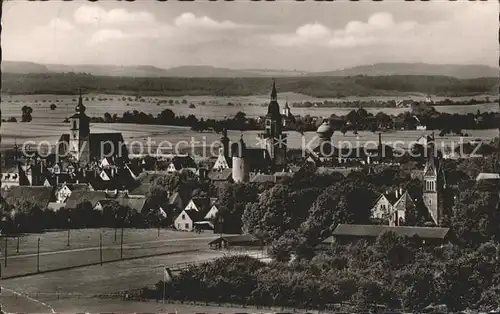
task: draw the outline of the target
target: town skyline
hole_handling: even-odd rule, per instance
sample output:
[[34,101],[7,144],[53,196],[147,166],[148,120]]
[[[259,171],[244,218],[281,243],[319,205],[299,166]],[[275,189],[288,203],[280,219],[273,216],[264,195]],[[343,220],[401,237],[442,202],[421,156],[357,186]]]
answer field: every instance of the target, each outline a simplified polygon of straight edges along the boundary
[[403,63],[458,64],[475,64],[496,66],[498,58],[496,23],[497,3],[486,2],[476,3],[361,3],[354,5],[343,2],[330,4],[306,3],[292,6],[285,2],[267,3],[201,3],[195,7],[185,3],[90,3],[77,1],[70,3],[49,2],[39,3],[17,3],[9,2],[4,5],[3,32],[3,60],[24,61],[39,63],[76,65],[83,64],[136,66],[143,65],[167,68],[189,65],[200,65],[236,69],[252,68],[309,71],[333,70],[368,64],[394,62]]

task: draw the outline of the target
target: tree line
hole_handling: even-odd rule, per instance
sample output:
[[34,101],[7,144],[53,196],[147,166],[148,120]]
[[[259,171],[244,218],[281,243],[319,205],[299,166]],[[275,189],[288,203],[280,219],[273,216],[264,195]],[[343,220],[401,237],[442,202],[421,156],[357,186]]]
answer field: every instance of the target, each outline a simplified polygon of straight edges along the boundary
[[[19,74],[9,73],[4,73],[2,77],[2,90],[8,94],[43,94],[72,95],[80,88],[97,93],[116,94],[159,96],[210,95],[219,97],[230,96],[246,96],[258,94],[269,94],[271,83],[269,78],[185,78],[163,77],[154,78],[140,77],[120,77],[98,76],[82,73]],[[277,82],[277,88],[279,92],[294,92],[321,98],[341,98],[347,96],[376,96],[397,95],[401,92],[416,92],[435,95],[452,97],[457,96],[496,93],[494,90],[497,84],[497,78],[459,79],[441,76],[407,75],[381,76],[364,76],[360,75],[349,77],[282,77]],[[19,80],[26,83],[19,85]]]
[[[352,110],[345,115],[339,116],[332,114],[328,119],[333,129],[344,134],[348,132],[368,131],[375,132],[395,129],[414,130],[420,125],[425,127],[429,130],[438,130],[442,136],[449,134],[466,135],[462,130],[489,129],[496,128],[500,123],[500,114],[492,112],[480,112],[464,114],[456,114],[440,113],[431,107],[424,109],[415,109],[395,116],[380,112],[374,115],[363,108]],[[155,116],[134,110],[125,112],[121,117],[116,114],[105,113],[103,117],[92,117],[91,121],[95,123],[125,123],[186,126],[197,132],[212,131],[219,133],[224,129],[235,130],[264,130],[264,119],[247,117],[244,112],[237,112],[234,117],[221,120],[198,118],[194,115],[178,116],[170,109],[166,109]],[[307,115],[305,116],[297,116],[287,123],[285,130],[292,130],[301,133],[315,131],[323,121],[313,116]]]
[[[410,174],[415,165],[409,164],[396,168],[386,167],[375,173],[351,172],[348,176],[316,174],[313,167],[305,167],[290,178],[273,185],[249,183],[227,184],[219,190],[219,215],[225,219],[222,229],[237,226],[261,239],[274,260],[270,265],[247,257],[226,258],[186,270],[166,285],[167,295],[170,299],[226,302],[267,306],[286,306],[330,309],[339,303],[357,310],[367,310],[382,304],[388,309],[419,311],[431,304],[445,304],[452,310],[476,309],[493,310],[499,306],[500,278],[500,199],[498,183],[477,182],[473,179],[478,171],[492,171],[494,166],[493,157],[481,160],[445,161],[448,187],[443,191],[444,219],[443,225],[450,228],[449,235],[451,243],[443,246],[424,246],[419,238],[401,238],[392,233],[381,234],[373,243],[362,240],[349,244],[336,243],[326,246],[321,241],[329,236],[339,223],[372,224],[381,222],[370,219],[375,199],[381,194],[401,187],[407,190],[416,206],[406,214],[406,225],[432,226],[431,219],[422,201],[422,182],[418,179],[412,179]],[[142,297],[161,298],[163,283],[159,282],[154,289],[143,289]]]
[[493,242],[486,242],[476,249],[461,249],[454,244],[441,247],[416,247],[412,238],[401,238],[391,232],[381,234],[373,244],[362,241],[346,246],[334,245],[317,252],[311,259],[299,258],[291,262],[274,261],[268,264],[247,256],[226,257],[184,270],[170,282],[158,282],[154,288],[144,288],[139,295],[143,298],[162,299],[163,289],[168,300],[194,301],[264,306],[275,306],[348,312],[387,311],[422,311],[432,305],[445,305],[446,310],[461,311],[468,308],[489,311],[497,310],[500,305],[500,262],[500,244]]

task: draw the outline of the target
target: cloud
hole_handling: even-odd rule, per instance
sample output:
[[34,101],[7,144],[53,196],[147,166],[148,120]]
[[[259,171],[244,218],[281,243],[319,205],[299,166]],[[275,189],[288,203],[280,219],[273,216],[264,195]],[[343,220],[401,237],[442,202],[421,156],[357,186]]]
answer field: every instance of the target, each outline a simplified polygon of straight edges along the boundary
[[103,29],[94,33],[91,37],[89,41],[90,45],[95,45],[107,42],[111,40],[122,39],[126,38],[130,36],[117,29]]
[[221,30],[238,28],[243,26],[227,20],[223,21],[217,21],[212,19],[207,16],[198,17],[194,15],[194,14],[190,12],[186,12],[177,17],[174,21],[174,26],[181,28],[189,28],[210,29]]
[[109,10],[109,11],[97,6],[91,6],[85,5],[80,7],[76,10],[74,14],[74,18],[77,23],[86,24],[111,24],[109,25],[118,24],[143,23],[150,23],[155,22],[154,16],[148,12],[130,12],[122,8]]
[[58,31],[68,32],[74,30],[74,26],[68,21],[63,19],[55,18],[51,20],[50,20],[47,26],[49,28]]
[[197,16],[190,12],[186,12],[175,18],[172,23],[164,23],[157,21],[154,23],[138,24],[133,28],[121,28],[117,26],[96,31],[91,37],[88,42],[91,46],[114,40],[147,39],[166,40],[173,44],[182,45],[203,43],[213,41],[233,39],[237,39],[241,33],[237,33],[242,30],[248,29],[252,26],[235,23],[227,20],[223,21],[217,21],[206,16]]
[[418,24],[414,21],[404,21],[396,23],[392,15],[384,12],[374,14],[369,17],[367,22],[357,21],[351,21],[346,24],[344,28],[335,30],[327,27],[317,22],[303,25],[297,28],[295,32],[291,34],[277,34],[271,36],[271,40],[279,46],[289,46],[312,45],[335,48],[356,47],[364,46],[400,39],[397,35],[412,31]]
[[58,18],[55,18],[50,20],[47,24],[40,26],[36,27],[33,31],[35,36],[44,36],[48,34],[52,36],[58,35],[63,36],[75,29],[73,25],[67,20]]

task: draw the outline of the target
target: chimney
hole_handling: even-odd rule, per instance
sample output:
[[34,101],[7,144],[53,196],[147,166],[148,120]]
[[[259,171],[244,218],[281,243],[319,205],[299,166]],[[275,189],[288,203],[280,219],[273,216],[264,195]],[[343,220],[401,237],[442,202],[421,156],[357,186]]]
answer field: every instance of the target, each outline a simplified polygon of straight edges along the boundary
[[399,191],[397,188],[395,192],[396,199],[400,198],[399,197]]
[[400,187],[400,196],[404,195],[403,194],[403,188]]

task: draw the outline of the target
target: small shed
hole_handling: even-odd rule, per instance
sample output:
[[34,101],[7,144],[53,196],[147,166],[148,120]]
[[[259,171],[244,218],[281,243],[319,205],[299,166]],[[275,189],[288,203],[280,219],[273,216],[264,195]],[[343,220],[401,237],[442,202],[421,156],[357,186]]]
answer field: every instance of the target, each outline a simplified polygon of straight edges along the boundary
[[210,242],[209,241],[209,246],[213,249],[217,249],[233,247],[256,247],[261,246],[262,241],[250,234],[246,234],[244,235],[240,235],[222,236]]

